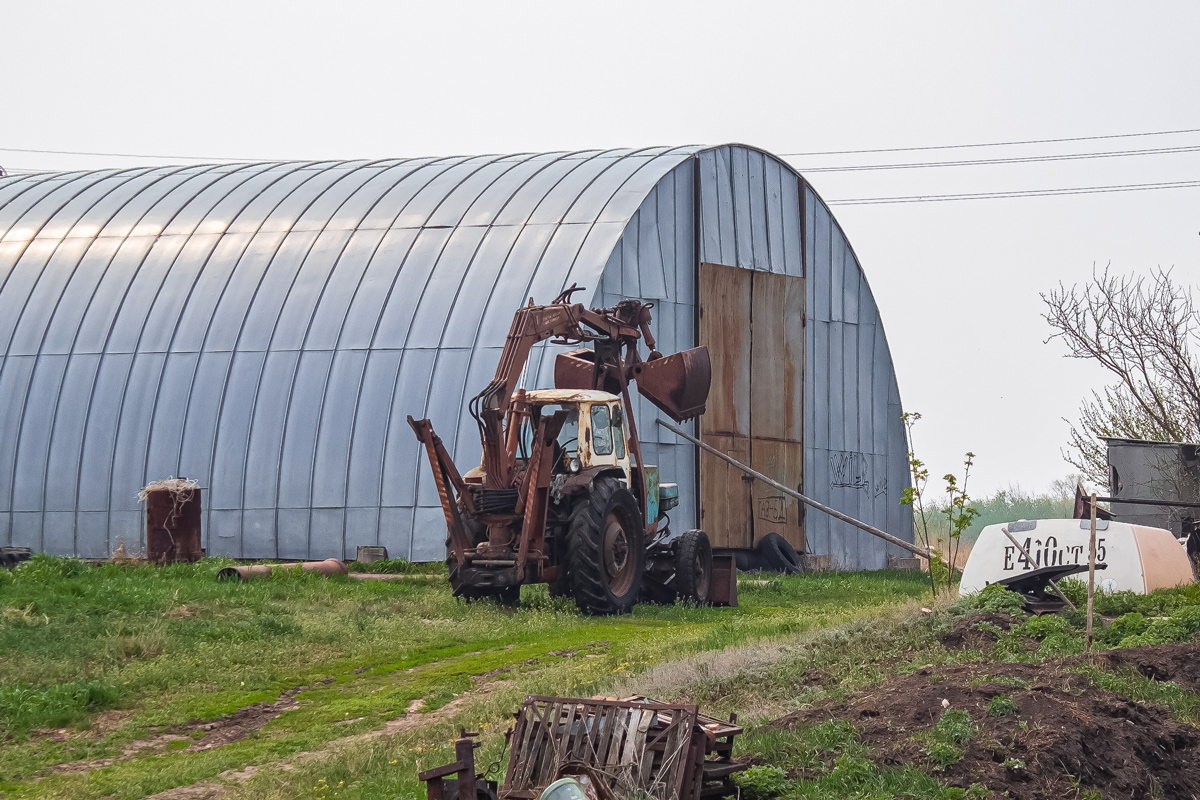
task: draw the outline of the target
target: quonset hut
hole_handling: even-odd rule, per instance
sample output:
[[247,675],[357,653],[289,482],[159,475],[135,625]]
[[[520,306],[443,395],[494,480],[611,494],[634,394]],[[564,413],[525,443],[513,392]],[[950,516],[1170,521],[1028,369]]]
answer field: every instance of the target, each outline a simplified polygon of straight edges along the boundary
[[[699,428],[705,440],[829,505],[909,540],[912,514],[899,501],[909,482],[897,381],[880,317],[859,262],[824,202],[790,166],[767,153],[741,144],[720,146],[349,162],[231,164],[30,175],[0,179],[0,543],[92,558],[142,547],[144,523],[136,492],[150,480],[186,475],[204,486],[204,544],[213,556],[298,558],[352,557],[357,545],[382,544],[394,558],[441,559],[445,524],[427,466],[404,417],[430,417],[460,464],[478,463],[480,444],[464,405],[491,377],[514,310],[531,297],[545,303],[573,282],[589,288],[593,307],[631,296],[655,303],[653,329],[663,353],[706,343],[712,355],[715,384]],[[844,568],[880,568],[889,551],[881,541],[757,485],[651,422],[657,410],[639,397],[640,427],[647,460],[681,488],[672,530],[704,527],[716,546],[748,547],[771,530]],[[528,388],[552,386],[553,347],[536,352],[525,379]]]

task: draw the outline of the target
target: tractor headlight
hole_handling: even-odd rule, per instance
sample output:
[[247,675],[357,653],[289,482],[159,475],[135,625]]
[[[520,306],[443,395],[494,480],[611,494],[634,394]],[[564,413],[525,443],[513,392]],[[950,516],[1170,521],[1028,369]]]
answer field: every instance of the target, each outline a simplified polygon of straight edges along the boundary
[[580,459],[576,458],[572,458],[568,457],[568,468],[570,472],[574,473],[578,473],[581,469],[581,463]]

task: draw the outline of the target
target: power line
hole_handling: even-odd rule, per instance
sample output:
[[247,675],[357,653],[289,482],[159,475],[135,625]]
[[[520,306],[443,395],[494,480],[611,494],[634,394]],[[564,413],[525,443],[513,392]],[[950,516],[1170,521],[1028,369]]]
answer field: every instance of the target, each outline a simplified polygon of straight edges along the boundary
[[0,147],[0,152],[85,156],[153,159],[174,159],[200,161],[227,162],[249,162],[258,161],[256,159],[214,157],[204,156],[160,155],[75,151],[64,150],[36,149]]
[[1151,136],[1171,135],[1200,132],[1200,129],[1180,129],[1174,130],[1092,136],[1072,137],[964,144],[846,150],[824,151],[814,151],[799,153],[784,153],[779,155],[788,157],[807,156],[860,154],[895,152],[904,152],[1022,145],[1105,140]]
[[917,162],[887,164],[797,168],[802,173],[866,171],[939,167],[951,167],[1065,161],[1088,159],[1187,153],[1200,152],[1200,145],[1186,145],[1186,146],[1109,151],[1053,155],[1009,157],[952,161]]
[[830,205],[848,205],[891,204],[967,200],[1062,196],[1102,193],[1121,192],[1200,187],[1200,180],[1083,187],[1075,187],[954,194],[861,198],[851,198],[825,201]]

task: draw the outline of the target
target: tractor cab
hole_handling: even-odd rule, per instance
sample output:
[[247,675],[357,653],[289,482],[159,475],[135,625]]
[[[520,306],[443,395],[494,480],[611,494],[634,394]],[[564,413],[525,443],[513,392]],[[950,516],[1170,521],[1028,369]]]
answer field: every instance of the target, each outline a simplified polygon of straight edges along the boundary
[[518,407],[523,403],[529,410],[522,423],[518,461],[526,459],[531,451],[532,431],[543,416],[565,411],[565,419],[556,440],[552,474],[576,474],[596,468],[608,467],[620,469],[628,486],[631,475],[629,449],[623,411],[620,398],[606,391],[547,389],[521,392],[514,399]]

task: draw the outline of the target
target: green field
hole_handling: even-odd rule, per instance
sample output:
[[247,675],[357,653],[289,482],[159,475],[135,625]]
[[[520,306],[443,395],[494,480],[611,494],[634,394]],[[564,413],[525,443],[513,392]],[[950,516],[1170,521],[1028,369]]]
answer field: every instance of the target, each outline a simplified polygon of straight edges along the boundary
[[[743,581],[738,609],[642,606],[621,618],[583,618],[568,601],[550,600],[543,587],[526,587],[519,610],[455,600],[437,574],[384,582],[325,577],[290,570],[248,584],[216,582],[220,559],[166,567],[103,565],[39,556],[13,573],[0,573],[0,725],[6,738],[0,750],[3,797],[141,797],[174,787],[218,779],[221,772],[251,765],[268,768],[237,789],[250,796],[311,794],[324,776],[331,797],[417,796],[416,766],[448,760],[449,714],[435,713],[449,702],[468,724],[499,730],[525,693],[590,695],[689,656],[755,642],[787,643],[806,632],[904,606],[928,591],[920,574],[896,572],[822,574]],[[256,703],[273,703],[299,687],[296,705],[240,740],[206,750],[192,720],[214,720]],[[381,728],[422,700],[413,720],[433,722],[395,736],[347,741],[334,758],[323,755],[332,742]],[[287,763],[294,768],[272,772],[270,765]]]
[[[329,578],[289,569],[248,584],[216,582],[222,560],[164,567],[84,563],[40,556],[13,572],[0,572],[0,794],[4,798],[350,798],[422,798],[417,771],[453,761],[452,741],[460,724],[483,733],[479,764],[504,761],[503,734],[524,695],[644,694],[666,700],[689,700],[718,716],[735,712],[746,729],[737,752],[756,756],[759,765],[740,777],[743,798],[893,798],[1040,797],[1173,796],[1200,786],[1187,768],[1191,745],[1120,774],[1138,779],[1104,795],[1106,764],[1137,759],[1139,750],[1121,750],[1138,737],[1156,754],[1157,742],[1200,742],[1200,646],[1200,585],[1139,596],[1123,592],[1098,597],[1097,656],[1084,657],[1082,614],[1025,618],[1017,596],[992,590],[967,601],[931,600],[923,573],[885,572],[742,576],[738,609],[643,605],[624,618],[583,617],[568,601],[550,599],[542,587],[525,587],[520,609],[454,600],[443,576],[393,562],[382,568],[411,573],[393,581]],[[1088,748],[1108,759],[1095,768],[1073,761],[1085,730]],[[1089,724],[1109,716],[1128,716],[1134,727]],[[1077,580],[1064,586],[1078,602],[1084,589]]]

